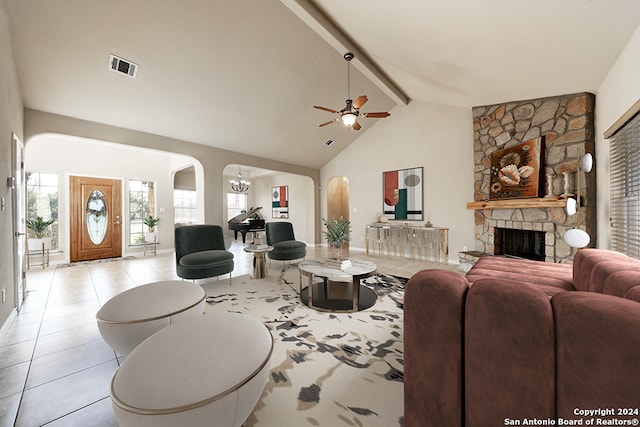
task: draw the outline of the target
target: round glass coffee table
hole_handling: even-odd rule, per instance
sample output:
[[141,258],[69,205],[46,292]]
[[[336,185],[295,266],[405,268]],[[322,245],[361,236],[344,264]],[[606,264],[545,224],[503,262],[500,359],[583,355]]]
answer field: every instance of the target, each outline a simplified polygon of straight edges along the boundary
[[[302,302],[312,308],[320,311],[343,312],[354,312],[366,309],[374,305],[377,298],[375,291],[361,284],[361,280],[376,275],[377,267],[374,263],[355,259],[350,260],[351,265],[341,269],[327,264],[331,259],[314,259],[301,262],[298,266],[300,273],[300,297]],[[303,288],[303,277],[307,277],[307,286]]]

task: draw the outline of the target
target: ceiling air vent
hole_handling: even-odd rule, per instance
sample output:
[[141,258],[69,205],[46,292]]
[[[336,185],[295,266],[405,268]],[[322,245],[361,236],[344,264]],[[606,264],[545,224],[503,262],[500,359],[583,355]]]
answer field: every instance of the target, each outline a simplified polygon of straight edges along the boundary
[[138,68],[138,64],[132,62],[122,58],[114,55],[110,55],[109,67],[112,71],[123,74],[135,79],[137,72]]

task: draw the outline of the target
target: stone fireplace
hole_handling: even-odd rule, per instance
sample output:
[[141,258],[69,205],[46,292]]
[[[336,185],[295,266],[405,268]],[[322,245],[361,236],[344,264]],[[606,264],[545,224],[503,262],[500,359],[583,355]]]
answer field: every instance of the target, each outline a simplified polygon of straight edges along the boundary
[[[474,139],[474,201],[469,203],[467,207],[475,212],[475,255],[493,255],[504,251],[503,229],[540,232],[536,234],[523,233],[521,238],[533,241],[538,245],[532,256],[548,262],[571,263],[575,251],[565,243],[562,237],[566,231],[579,225],[591,235],[590,246],[594,246],[596,237],[596,184],[595,167],[588,175],[578,168],[578,158],[586,153],[595,154],[594,125],[595,96],[587,92],[568,95],[476,107],[472,108]],[[489,200],[490,184],[491,153],[539,137],[544,137],[543,154],[539,172],[543,177],[537,198],[498,200]],[[580,193],[581,207],[575,216],[567,216],[565,209],[567,187],[572,194]]]

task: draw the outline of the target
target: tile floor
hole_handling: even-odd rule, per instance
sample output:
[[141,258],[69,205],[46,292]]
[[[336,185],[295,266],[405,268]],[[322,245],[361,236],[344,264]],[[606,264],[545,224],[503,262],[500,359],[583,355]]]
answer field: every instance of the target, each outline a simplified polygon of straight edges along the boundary
[[[61,268],[52,265],[44,270],[37,268],[29,270],[27,276],[29,292],[21,311],[0,333],[0,427],[67,426],[117,426],[111,407],[109,396],[109,384],[120,360],[101,338],[95,320],[95,315],[101,305],[117,293],[135,286],[155,281],[178,279],[175,273],[173,252],[123,261],[87,263]],[[351,256],[371,260],[377,264],[379,272],[408,277],[420,270],[435,265],[422,261],[378,255],[367,256],[362,252],[352,251]],[[242,243],[236,242],[231,248],[235,255],[234,277],[247,274],[250,268],[252,255],[242,251]],[[308,247],[308,258],[327,256],[329,249]],[[269,274],[277,274],[282,264],[273,262]],[[444,268],[455,269],[453,264]]]

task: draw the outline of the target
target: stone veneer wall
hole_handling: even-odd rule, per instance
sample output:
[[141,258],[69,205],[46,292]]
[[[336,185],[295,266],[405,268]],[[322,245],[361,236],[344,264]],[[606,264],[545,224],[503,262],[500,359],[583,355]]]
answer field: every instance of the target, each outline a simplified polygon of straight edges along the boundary
[[[594,118],[595,96],[589,92],[486,106],[473,107],[474,155],[474,201],[485,201],[489,199],[490,174],[490,154],[497,150],[510,147],[534,138],[545,136],[545,155],[540,174],[552,174],[553,194],[559,197],[564,191],[564,172],[571,171],[571,192],[576,193],[576,173],[578,158],[588,152],[595,157]],[[563,207],[546,208],[484,209],[475,211],[475,249],[480,253],[494,254],[494,227],[500,227],[546,231],[546,262],[572,262],[574,250],[561,239],[565,231],[578,225],[576,216],[568,216]],[[595,246],[596,228],[596,179],[594,166],[590,173],[581,172],[580,181],[582,201],[582,207],[579,212],[581,228],[586,230],[591,236],[590,246]],[[548,185],[544,182],[540,190],[540,197],[544,196]]]

